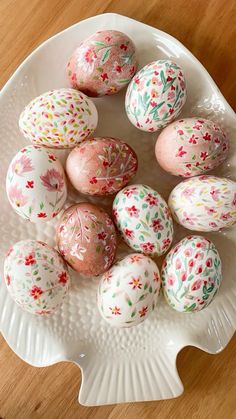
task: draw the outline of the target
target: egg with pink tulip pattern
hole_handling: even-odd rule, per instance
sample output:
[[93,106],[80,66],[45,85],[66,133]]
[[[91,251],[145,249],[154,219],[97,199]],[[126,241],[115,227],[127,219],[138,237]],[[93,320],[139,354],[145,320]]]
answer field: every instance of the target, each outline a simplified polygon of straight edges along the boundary
[[24,137],[34,144],[41,145],[47,147],[62,149],[67,148],[72,148],[91,135],[96,128],[98,120],[98,116],[96,108],[93,102],[83,93],[71,88],[62,88],[46,92],[32,100],[25,108],[21,114],[19,120],[19,127]]
[[193,312],[202,310],[210,304],[215,296],[220,286],[222,280],[221,261],[219,254],[214,244],[209,240],[200,236],[188,236],[175,245],[167,255],[164,261],[161,273],[162,288],[166,299],[170,306],[176,310],[182,312]]
[[68,293],[70,281],[67,266],[63,259],[55,249],[42,242],[34,240],[23,240],[14,244],[9,250],[6,257],[4,265],[4,275],[7,289],[14,301],[23,309],[33,314],[44,315],[52,314],[63,302]]
[[126,243],[134,250],[149,255],[155,255],[159,256],[165,253],[170,246],[173,238],[173,224],[169,209],[165,201],[160,194],[148,186],[140,184],[135,185],[130,185],[121,190],[116,196],[113,203],[113,217],[119,232]]
[[176,119],[185,103],[186,99],[186,84],[183,71],[178,64],[170,60],[159,60],[150,63],[145,66],[134,76],[127,89],[125,101],[125,106],[127,115],[131,123],[136,127],[141,130],[149,132],[154,132],[162,128],[171,122]]
[[98,308],[102,317],[112,326],[119,327],[129,327],[137,325],[147,319],[155,308],[157,304],[160,287],[160,277],[157,265],[147,256],[135,253],[127,256],[118,262],[102,276],[98,289],[97,296]]
[[223,228],[227,228],[233,226],[236,222],[236,183],[230,179],[207,175],[197,176],[186,180],[178,184],[172,191],[169,197],[168,204],[174,219],[181,225],[190,230],[211,232],[209,231],[218,231]]
[[13,209],[23,218],[32,222],[44,221],[48,221],[55,217],[61,210],[66,200],[67,194],[67,188],[64,170],[61,163],[51,151],[39,146],[33,145],[29,145],[20,150],[11,161],[8,169],[6,181],[6,188],[8,199]]
[[189,177],[202,174],[219,166],[227,157],[229,149],[229,141],[223,130],[215,122],[201,118],[186,118],[174,122],[166,127],[159,136],[156,143],[155,151],[157,160],[161,167],[168,172],[176,176]]
[[89,96],[98,96],[111,95],[116,93],[125,87],[129,83],[136,71],[137,67],[137,57],[135,45],[131,39],[125,34],[121,32],[113,30],[106,30],[102,31],[98,31],[82,42],[74,52],[67,65],[67,75],[71,86],[85,93]]

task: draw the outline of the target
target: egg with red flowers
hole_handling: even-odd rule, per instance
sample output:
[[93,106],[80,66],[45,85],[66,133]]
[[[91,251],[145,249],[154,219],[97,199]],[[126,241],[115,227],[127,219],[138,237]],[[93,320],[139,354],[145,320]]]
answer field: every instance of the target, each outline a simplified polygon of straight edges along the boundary
[[136,154],[130,146],[122,141],[114,138],[106,137],[101,137],[85,141],[79,146],[73,149],[68,156],[66,164],[66,171],[69,179],[73,186],[81,193],[92,195],[107,195],[116,193],[126,185],[135,175],[138,167],[138,162]]
[[167,252],[172,242],[173,236],[173,224],[169,209],[165,201],[160,194],[148,186],[140,184],[135,185],[130,185],[121,190],[116,196],[113,203],[113,217],[119,232],[126,243],[134,250],[149,255],[155,255],[159,256]]
[[224,162],[228,155],[229,147],[229,140],[224,131],[215,122],[201,118],[186,118],[174,122],[163,129],[157,140],[155,150],[157,160],[161,167],[168,172],[176,176],[189,177],[202,174],[211,170],[217,167]]
[[8,251],[4,264],[4,274],[7,290],[15,302],[23,309],[33,314],[42,315],[52,314],[64,301],[68,293],[70,281],[67,266],[60,254],[53,248],[43,242],[34,240],[23,240],[14,244]]
[[125,34],[121,32],[113,30],[98,31],[83,41],[74,52],[67,65],[67,76],[71,86],[90,96],[98,96],[111,95],[116,93],[125,87],[129,83],[136,71],[138,63],[135,45],[131,39]]
[[164,261],[161,273],[162,288],[167,302],[174,309],[181,312],[193,312],[202,310],[210,304],[215,296],[220,286],[222,279],[222,272],[220,256],[213,242],[201,236],[188,236],[174,246],[167,255]]
[[115,257],[117,242],[115,227],[112,220],[104,210],[97,206],[87,202],[71,205],[64,212],[57,227],[57,241],[58,249],[65,260],[73,269],[82,274],[88,276],[95,276],[104,273],[112,264]]

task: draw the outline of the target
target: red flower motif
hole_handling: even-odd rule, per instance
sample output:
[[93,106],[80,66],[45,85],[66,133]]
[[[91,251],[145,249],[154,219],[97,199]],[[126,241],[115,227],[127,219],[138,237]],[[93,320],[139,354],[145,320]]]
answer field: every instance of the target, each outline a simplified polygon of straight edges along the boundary
[[147,243],[143,243],[140,245],[144,253],[148,253],[153,251],[155,247],[155,245],[154,244],[150,242],[145,242]]
[[66,272],[61,272],[63,273],[60,273],[58,277],[59,279],[59,283],[64,284],[62,285],[66,284],[68,279],[67,274]]
[[35,300],[39,298],[40,296],[41,294],[42,296],[43,292],[41,288],[35,285],[34,285],[30,291],[30,296],[32,296]]
[[192,291],[196,291],[196,290],[200,289],[202,282],[201,280],[197,280],[192,284],[191,289]]
[[212,258],[208,258],[206,261],[206,266],[208,267],[212,267]]
[[127,207],[125,208],[127,212],[128,212],[131,217],[137,217],[139,216],[139,212],[140,212],[135,206],[135,205],[130,206],[132,207]]
[[159,276],[158,272],[154,272],[154,280],[153,278],[154,282],[158,282],[159,280]]
[[140,318],[145,316],[147,313],[148,308],[149,307],[146,306],[142,307],[142,308],[139,312]]
[[56,157],[52,154],[49,154],[48,156],[50,160],[55,161],[56,161]]
[[121,73],[122,71],[122,67],[119,65],[118,64],[115,68],[115,69],[117,73]]
[[119,307],[115,306],[114,308],[110,307],[109,308],[112,312],[113,315],[121,315],[121,309]]
[[200,265],[196,270],[196,274],[201,274],[203,270],[202,266]]
[[150,101],[150,106],[154,107],[157,106],[157,102],[153,101]]
[[35,188],[34,187],[34,181],[27,181],[27,183],[26,188],[31,189]]
[[109,166],[109,162],[106,160],[104,160],[103,163],[103,165],[105,168]]
[[113,212],[112,210],[114,220],[115,220],[116,222],[118,213],[117,209],[113,209]]
[[106,80],[108,80],[108,74],[106,73],[102,73],[101,76],[103,82]]
[[135,76],[137,77],[134,77],[134,80],[135,84],[139,84],[140,82],[140,81],[139,77]]
[[37,214],[37,217],[40,218],[46,218],[47,216],[45,212],[41,212]]
[[9,275],[10,274],[7,274],[6,279],[6,280],[8,287],[10,285],[11,279]]
[[121,49],[125,51],[127,50],[127,46],[126,45],[122,43],[120,46],[120,50]]
[[148,203],[150,207],[152,207],[158,203],[158,198],[153,195],[150,193],[149,192],[145,199],[145,203],[146,202]]
[[91,178],[89,182],[92,184],[96,184],[97,182],[97,178],[95,176]]
[[163,240],[162,249],[165,249],[169,247],[170,243],[171,243],[169,238]]
[[161,223],[161,219],[154,219],[152,222],[151,227],[153,228],[154,232],[159,232],[157,231],[163,230],[163,225]]
[[140,255],[134,255],[130,257],[131,264],[132,263],[134,263],[139,261],[142,260],[143,257]]
[[230,212],[227,213],[222,213],[220,219],[224,221],[225,220],[227,220],[233,217],[231,216]]
[[167,82],[169,82],[173,80],[174,79],[170,76],[167,77]]
[[169,111],[170,114],[173,114],[174,110],[173,108],[170,108]]
[[134,232],[133,231],[126,228],[124,231],[125,236],[129,238],[133,238],[134,236]]
[[180,135],[183,135],[184,134],[183,130],[179,129],[178,131],[177,129],[177,133]]
[[24,264],[27,266],[34,265],[36,262],[35,257],[35,253],[33,252],[29,254],[30,255],[25,256],[25,260]]
[[205,242],[202,241],[201,243],[200,241],[196,243],[196,247],[198,248],[202,248],[206,247],[206,246]]
[[200,153],[200,157],[204,162],[205,160],[208,156],[208,153],[206,152],[202,152]]
[[102,241],[106,240],[107,236],[107,234],[103,231],[97,234],[98,239]]
[[132,285],[132,289],[137,289],[135,288],[141,289],[142,287],[142,283],[140,282],[140,278],[136,278],[132,277],[132,281],[128,283],[130,284],[128,285]]
[[137,188],[135,187],[130,187],[126,189],[123,193],[128,197],[132,196],[133,194],[137,194]]
[[191,269],[193,267],[195,262],[194,261],[193,259],[190,259],[188,263],[188,265]]
[[204,140],[207,141],[211,141],[211,136],[207,131],[203,137]]
[[187,154],[186,151],[183,150],[183,146],[181,146],[181,148],[180,146],[176,155],[176,157],[181,157],[186,154]]
[[196,144],[198,142],[195,140],[199,138],[197,137],[196,137],[193,133],[189,140],[189,143],[194,144]]

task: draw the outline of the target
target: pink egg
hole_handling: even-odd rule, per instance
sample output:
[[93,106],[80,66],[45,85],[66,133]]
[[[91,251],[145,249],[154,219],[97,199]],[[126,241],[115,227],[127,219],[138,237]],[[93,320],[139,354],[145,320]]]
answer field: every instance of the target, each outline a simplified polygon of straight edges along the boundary
[[114,225],[110,217],[105,211],[93,204],[87,203],[79,203],[68,208],[63,214],[57,229],[57,243],[59,251],[71,267],[75,270],[87,276],[99,275],[105,272],[112,264],[115,256],[117,244],[116,234]]
[[117,139],[108,137],[86,140],[81,146],[74,148],[70,153],[67,159],[66,166],[67,174],[73,186],[81,193],[93,195],[105,195],[117,193],[121,189],[133,178],[137,171],[138,163],[136,154],[132,148],[127,144]]
[[157,140],[155,151],[157,160],[161,167],[168,172],[176,176],[189,177],[201,174],[217,167],[227,158],[229,147],[229,141],[222,129],[218,125],[211,121],[206,119],[196,117],[178,120],[169,125],[162,131]]
[[130,38],[122,32],[111,30],[99,31],[83,41],[74,52],[67,65],[67,75],[71,86],[85,93],[89,96],[97,96],[110,95],[119,91],[129,83],[136,71],[137,65],[136,51],[135,46]]

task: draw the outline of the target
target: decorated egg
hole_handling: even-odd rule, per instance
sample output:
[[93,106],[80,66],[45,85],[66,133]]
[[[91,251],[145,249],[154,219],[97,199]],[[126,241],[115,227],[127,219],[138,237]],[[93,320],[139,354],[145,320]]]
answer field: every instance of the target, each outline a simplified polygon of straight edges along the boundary
[[101,195],[114,194],[125,186],[133,177],[136,174],[138,163],[136,154],[129,145],[117,139],[108,137],[103,137],[85,141],[85,142],[71,151],[67,159],[66,166],[67,174],[73,186],[81,193],[93,195]]
[[192,312],[201,310],[209,305],[217,292],[222,280],[221,265],[221,260],[218,252],[215,246],[211,241],[199,236],[188,236],[179,242],[167,255],[164,261],[161,274],[162,286],[165,298],[172,308],[181,312]]
[[102,31],[98,31],[88,38],[84,40],[74,52],[67,65],[67,75],[71,86],[85,93],[89,96],[97,96],[110,95],[118,92],[128,84],[135,73],[137,68],[137,59],[135,46],[131,39],[125,34],[121,32],[113,30],[106,30]]
[[141,69],[135,76],[130,83],[127,90],[125,102],[126,113],[131,123],[141,130],[145,131],[154,132],[165,126],[177,118],[186,100],[186,86],[183,72],[179,65],[169,60],[159,60],[150,63]]
[[57,307],[62,304],[68,292],[70,280],[67,267],[63,259],[55,249],[42,242],[33,240],[22,240],[13,245],[9,250],[6,257],[4,265],[4,273],[7,289],[15,302],[23,309],[31,313],[41,315],[53,313]]
[[198,175],[213,169],[220,165],[226,158],[228,154],[229,146],[228,139],[222,129],[212,121],[200,118],[187,118],[176,121],[169,125],[162,131],[157,140],[155,150],[157,160],[161,167],[168,172],[174,175],[188,177]]
[[62,208],[65,202],[67,195],[67,189],[65,176],[63,168],[60,162],[51,151],[39,146],[30,145],[20,150],[15,156],[11,162],[8,169],[6,181],[6,189],[8,198],[11,205],[18,215],[32,222],[47,221],[56,216]]
[[149,257],[139,254],[134,253],[127,256],[118,262],[109,270],[104,274],[100,281],[97,297],[99,311],[104,319],[112,326],[121,327],[130,327],[139,324],[147,318],[156,306],[160,288],[160,279],[158,267]]
[[169,197],[168,204],[174,218],[178,223],[191,230],[200,231],[217,231],[222,228],[232,226],[236,221],[236,182],[233,181],[227,178],[223,178],[207,175],[202,176],[197,176],[179,183],[172,191]]
[[71,148],[78,144],[92,134],[96,128],[98,120],[98,116],[96,108],[93,102],[83,93],[70,88],[63,88],[47,92],[35,98],[26,106],[19,119],[19,126],[23,136],[35,144],[53,148]]
[[105,272],[112,264],[115,256],[117,244],[115,228],[111,219],[105,211],[93,204],[87,203],[79,203],[67,208],[63,214],[57,229],[57,242],[59,251],[70,266],[75,270],[87,276],[99,275]]
[[118,229],[125,242],[134,250],[150,255],[162,255],[167,251],[171,244],[173,237],[173,224],[169,209],[165,201],[160,194],[146,185],[138,184],[128,186],[123,189],[117,194],[113,203],[113,216]]

